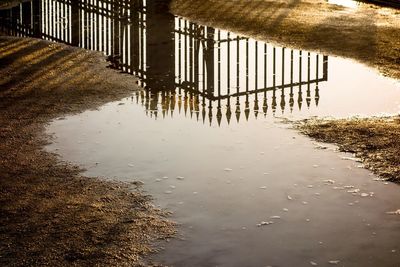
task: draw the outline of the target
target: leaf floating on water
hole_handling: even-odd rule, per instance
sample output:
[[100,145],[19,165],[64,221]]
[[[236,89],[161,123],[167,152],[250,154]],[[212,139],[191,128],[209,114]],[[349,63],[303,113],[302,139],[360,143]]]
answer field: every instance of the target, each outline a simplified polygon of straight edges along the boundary
[[193,194],[197,194],[199,193],[195,191],[194,193],[193,191]]
[[399,210],[387,212],[387,214],[394,215],[400,215],[400,209],[397,209]]
[[166,176],[162,177],[162,179],[169,179],[167,178],[169,177]]
[[332,260],[328,262],[329,264],[336,265],[340,263],[340,260]]
[[262,174],[264,175],[268,175],[270,174],[266,172],[264,173]]
[[172,189],[175,189],[177,187],[173,185],[170,185],[171,190]]
[[324,180],[324,183],[329,184],[333,184],[336,182],[334,180],[328,179],[329,180]]
[[261,223],[257,224],[258,227],[272,224],[274,223],[271,221],[262,221]]
[[361,197],[366,197],[371,196],[367,193],[361,193]]
[[319,165],[315,164],[312,166],[315,168],[319,167]]
[[159,182],[163,181],[161,180],[163,179],[158,178],[154,181]]
[[134,167],[134,164],[128,164],[129,167]]
[[226,168],[223,170],[229,172],[233,170],[234,169],[228,168]]
[[307,205],[308,203],[309,202],[303,201],[302,204]]
[[318,196],[322,195],[318,192],[314,193],[314,194]]
[[182,176],[177,176],[176,180],[177,179],[180,180],[184,180],[184,177]]
[[310,219],[306,219],[306,222],[310,222]]
[[265,186],[261,186],[260,189],[264,189],[264,190],[268,188]]
[[312,261],[310,261],[310,264],[313,266],[317,266],[318,264],[316,262]]
[[345,189],[350,189],[355,187],[352,185],[347,185],[349,186],[344,186]]
[[288,200],[292,200],[293,199],[289,194],[287,197]]
[[283,208],[283,211],[288,212],[289,210],[287,208]]

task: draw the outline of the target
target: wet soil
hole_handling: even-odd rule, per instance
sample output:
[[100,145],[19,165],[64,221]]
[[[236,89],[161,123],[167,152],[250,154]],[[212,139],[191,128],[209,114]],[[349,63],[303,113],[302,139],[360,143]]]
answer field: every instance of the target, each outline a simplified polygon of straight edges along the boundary
[[382,73],[394,78],[400,78],[400,11],[396,9],[384,8],[369,4],[360,4],[353,8],[330,4],[322,0],[313,1],[283,0],[276,1],[268,0],[249,1],[245,0],[226,1],[222,0],[174,0],[171,5],[172,12],[200,23],[237,32],[246,35],[255,37],[260,40],[282,44],[290,47],[311,50],[351,58],[378,69]]
[[385,179],[396,182],[400,182],[400,117],[391,117],[387,118],[376,118],[329,120],[318,119],[306,120],[296,126],[304,133],[317,140],[337,144],[341,151],[354,153],[356,157],[360,158],[365,166],[376,174]]
[[56,155],[42,151],[43,146],[48,143],[48,137],[44,133],[45,125],[51,120],[57,117],[95,108],[109,101],[116,100],[128,95],[136,89],[134,76],[123,77],[114,70],[107,68],[107,63],[100,53],[29,38],[0,37],[0,174],[0,266],[117,266],[136,266],[144,264],[143,256],[155,250],[150,244],[156,240],[171,237],[174,233],[173,223],[166,219],[167,213],[152,206],[149,196],[143,195],[136,182],[126,183],[115,182],[103,179],[83,177],[79,168],[59,160]]

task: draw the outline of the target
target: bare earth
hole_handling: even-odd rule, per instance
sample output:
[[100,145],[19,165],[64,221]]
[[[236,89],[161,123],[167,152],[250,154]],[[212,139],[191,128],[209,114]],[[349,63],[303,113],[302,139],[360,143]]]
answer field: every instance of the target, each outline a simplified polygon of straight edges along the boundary
[[351,58],[378,69],[382,73],[394,78],[400,78],[400,10],[384,8],[369,4],[362,4],[355,9],[329,4],[323,0],[189,0],[173,0],[171,6],[172,12],[200,23],[233,31],[265,41],[279,44],[290,47],[325,53]]
[[44,127],[50,120],[60,116],[94,108],[109,101],[118,100],[128,95],[136,88],[134,76],[122,76],[114,70],[108,68],[104,56],[98,53],[40,40],[22,38],[0,37],[0,217],[0,266],[137,266],[145,263],[142,257],[154,250],[151,245],[154,240],[170,238],[174,233],[174,225],[166,219],[167,214],[153,207],[148,196],[141,195],[139,188],[134,184],[123,184],[81,176],[78,168],[62,162],[54,155],[42,151],[48,137],[44,135]]
[[384,179],[396,182],[400,182],[400,116],[395,117],[385,118],[353,119],[329,120],[318,119],[308,120],[297,124],[298,129],[305,134],[320,141],[338,144],[341,151],[354,153],[356,157],[361,159],[365,167],[369,169]]

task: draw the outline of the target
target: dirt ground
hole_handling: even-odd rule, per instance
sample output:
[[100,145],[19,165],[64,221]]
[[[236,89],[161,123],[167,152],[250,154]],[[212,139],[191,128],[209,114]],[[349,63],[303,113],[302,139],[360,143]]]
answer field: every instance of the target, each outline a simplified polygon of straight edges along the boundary
[[356,157],[361,159],[365,167],[384,179],[396,182],[400,182],[400,116],[395,117],[383,118],[352,119],[330,120],[317,119],[302,121],[296,125],[301,132],[319,141],[334,143],[338,145],[341,151],[354,153]]
[[289,47],[314,51],[351,58],[378,69],[382,73],[391,77],[400,79],[400,10],[380,7],[370,4],[361,4],[356,8],[347,8],[342,6],[329,4],[323,0],[189,0],[173,0],[171,4],[172,12],[200,23],[233,31],[265,41],[275,43]]
[[175,234],[174,224],[166,219],[168,214],[153,207],[149,197],[142,194],[139,187],[134,184],[124,184],[80,176],[81,170],[59,160],[56,155],[50,154],[41,150],[48,139],[44,134],[44,126],[51,120],[57,117],[95,108],[102,104],[128,96],[136,88],[134,76],[123,76],[116,71],[108,68],[104,57],[99,53],[34,39],[24,38],[0,37],[0,217],[0,266],[137,266],[146,263],[143,257],[154,250],[153,242],[160,239],[167,239]]

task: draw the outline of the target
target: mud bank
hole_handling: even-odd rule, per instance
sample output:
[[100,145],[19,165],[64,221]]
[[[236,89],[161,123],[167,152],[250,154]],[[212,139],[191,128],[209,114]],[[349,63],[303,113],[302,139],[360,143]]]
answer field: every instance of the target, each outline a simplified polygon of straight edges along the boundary
[[384,8],[369,4],[358,4],[351,8],[327,3],[327,1],[317,0],[307,0],[303,1],[293,0],[288,1],[282,0],[277,1],[267,0],[250,1],[244,0],[227,1],[219,0],[174,0],[171,4],[172,12],[176,14],[207,25],[226,29],[266,41],[286,45],[290,47],[320,52],[354,59],[377,69],[384,74],[394,78],[400,78],[400,10]]
[[166,219],[166,213],[153,207],[148,196],[142,194],[136,183],[126,184],[80,176],[81,169],[64,162],[60,162],[56,155],[44,152],[42,148],[48,141],[49,137],[44,135],[44,125],[54,118],[95,108],[107,102],[120,99],[135,90],[135,78],[131,76],[122,77],[114,70],[108,68],[103,56],[99,53],[34,39],[24,38],[0,37],[0,163],[0,266],[69,266],[73,265],[86,266],[135,266],[146,264],[142,257],[154,250],[153,241],[170,237],[174,234],[173,223]]
[[400,182],[400,117],[392,117],[388,118],[351,119],[333,120],[324,120],[320,119],[314,120],[307,120],[296,125],[305,134],[320,141],[338,144],[341,151],[354,153],[356,157],[360,159],[364,166],[383,178],[396,182]]

